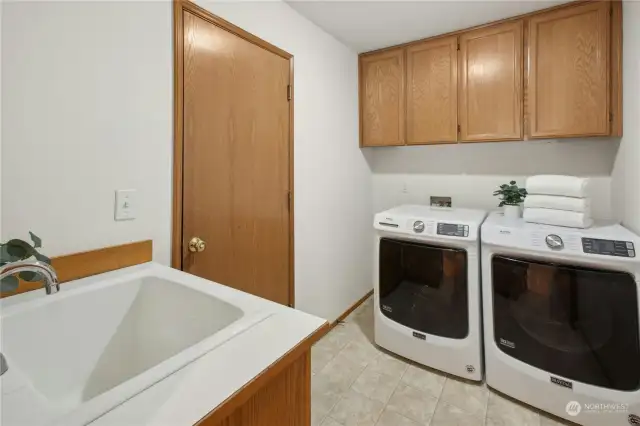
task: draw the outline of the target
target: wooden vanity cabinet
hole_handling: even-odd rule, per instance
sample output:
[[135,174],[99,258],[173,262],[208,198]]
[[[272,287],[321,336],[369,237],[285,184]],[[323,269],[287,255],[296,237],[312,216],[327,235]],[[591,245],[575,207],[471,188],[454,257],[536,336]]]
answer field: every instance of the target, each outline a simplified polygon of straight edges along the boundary
[[528,97],[529,137],[536,138],[610,135],[610,21],[611,3],[597,1],[564,8],[533,16],[529,21],[529,55],[530,71],[528,81]]
[[459,105],[460,141],[467,142],[513,140],[522,140],[523,134],[523,20],[490,26],[460,34],[460,75],[459,79],[460,101]]
[[361,146],[389,146],[405,144],[405,72],[404,49],[397,49],[376,54],[360,57],[360,93],[361,133]]
[[407,66],[406,113],[407,145],[421,144],[457,142],[458,132],[458,94],[457,71],[458,67],[457,36],[426,41],[407,48],[406,52]]

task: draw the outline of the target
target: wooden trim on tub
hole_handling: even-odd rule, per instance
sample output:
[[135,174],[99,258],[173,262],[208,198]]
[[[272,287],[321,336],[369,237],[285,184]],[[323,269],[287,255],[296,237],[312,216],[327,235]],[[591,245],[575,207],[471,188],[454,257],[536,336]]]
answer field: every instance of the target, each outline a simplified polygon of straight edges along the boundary
[[212,426],[222,424],[237,409],[241,407],[254,395],[261,389],[271,382],[271,380],[277,376],[293,363],[304,356],[309,357],[309,353],[312,345],[325,335],[330,330],[330,324],[326,322],[296,346],[272,364],[259,375],[229,397],[217,407],[206,415],[195,424],[198,426]]
[[[148,262],[152,260],[152,240],[137,242],[66,255],[53,258],[52,265],[56,271],[60,282],[62,283],[123,268]],[[7,297],[33,290],[42,289],[42,282],[27,282],[21,280],[18,289],[13,292],[0,292],[0,298]]]

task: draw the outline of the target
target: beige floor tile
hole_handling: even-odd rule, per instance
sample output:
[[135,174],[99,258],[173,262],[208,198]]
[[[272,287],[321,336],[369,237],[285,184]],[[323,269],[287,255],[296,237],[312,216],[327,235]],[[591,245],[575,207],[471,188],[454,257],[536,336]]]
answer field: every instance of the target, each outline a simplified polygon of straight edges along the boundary
[[359,342],[363,343],[374,344],[373,318],[362,319],[361,317],[357,317],[355,321],[347,323],[346,326],[349,331],[353,341]]
[[372,371],[368,366],[354,383],[352,389],[372,399],[385,403],[389,400],[400,380],[400,376],[390,376],[386,374],[382,374]]
[[332,384],[328,382],[326,378],[323,377],[316,380],[315,377],[312,381],[311,398],[311,409],[319,416],[324,416],[330,411],[341,398],[342,392],[338,390],[336,390]]
[[352,341],[341,350],[339,354],[344,357],[355,363],[365,367],[373,360],[377,358],[380,353],[377,348],[368,342]]
[[505,398],[494,392],[489,392],[489,398],[487,410],[487,424],[491,426],[509,426],[515,424],[522,426],[541,426],[540,417],[538,413],[512,400]]
[[[327,417],[327,412],[323,412],[325,413],[319,412],[312,407],[311,412],[311,426],[319,426],[323,424],[323,420]],[[313,406],[313,401],[312,404]]]
[[449,404],[457,407],[470,414],[484,418],[486,412],[489,393],[486,387],[482,384],[474,384],[451,378],[447,378],[440,399]]
[[319,343],[330,345],[339,350],[345,347],[348,343],[352,341],[354,337],[353,334],[353,326],[349,326],[346,324],[339,324],[333,328]]
[[439,397],[441,393],[446,377],[443,375],[432,370],[419,367],[415,365],[410,365],[403,375],[401,381],[406,384],[422,391],[426,392],[435,397]]
[[381,351],[378,356],[378,357],[371,361],[368,368],[375,372],[396,376],[400,379],[409,366],[409,363],[397,357]]
[[577,424],[563,419],[553,417],[549,414],[540,414],[540,425],[543,426],[578,426]]
[[387,409],[385,409],[381,415],[375,426],[423,426],[401,415]]
[[312,372],[317,372],[321,370],[338,354],[340,350],[324,342],[320,341],[312,347],[311,352],[311,362]]
[[342,426],[341,424],[337,422],[333,419],[332,418],[327,416],[324,420],[320,425],[321,426]]
[[482,417],[472,415],[454,406],[448,404],[442,401],[439,401],[432,419],[428,426],[484,426],[484,418]]
[[332,392],[339,394],[348,390],[365,368],[362,364],[355,363],[341,354],[338,354],[319,372],[314,376],[321,384],[324,384],[329,387]]
[[351,391],[344,394],[342,398],[330,412],[328,416],[345,426],[374,426],[383,409],[384,404],[378,401],[373,400],[355,391]]
[[387,409],[400,414],[417,422],[423,425],[428,424],[435,410],[437,402],[437,398],[428,393],[419,390],[403,384],[400,384],[396,389],[387,404]]

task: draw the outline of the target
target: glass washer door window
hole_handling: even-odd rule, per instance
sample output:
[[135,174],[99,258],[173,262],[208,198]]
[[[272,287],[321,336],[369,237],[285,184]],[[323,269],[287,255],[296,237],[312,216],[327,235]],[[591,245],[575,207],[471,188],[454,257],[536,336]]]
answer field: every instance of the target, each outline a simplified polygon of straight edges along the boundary
[[573,266],[500,256],[494,256],[492,260],[494,327],[495,343],[503,352],[528,364],[557,375],[589,384],[624,391],[637,390],[640,384],[640,349],[638,323],[638,304],[635,278],[628,273]]
[[381,238],[380,243],[379,274],[380,300],[380,310],[387,317],[418,332],[456,339],[464,339],[468,334],[469,327],[468,320],[467,254],[464,250],[441,247],[428,244]]

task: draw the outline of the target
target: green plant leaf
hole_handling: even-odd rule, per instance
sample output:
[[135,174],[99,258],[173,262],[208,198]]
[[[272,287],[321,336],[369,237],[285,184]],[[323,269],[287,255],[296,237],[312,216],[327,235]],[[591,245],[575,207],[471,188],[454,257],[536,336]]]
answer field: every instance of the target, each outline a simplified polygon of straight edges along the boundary
[[19,278],[23,280],[29,282],[34,282],[41,281],[43,278],[40,274],[35,272],[29,271],[23,271],[18,274]]
[[19,282],[18,278],[12,275],[4,278],[0,281],[0,291],[5,292],[11,292],[15,291],[18,287],[19,286]]
[[19,240],[11,240],[4,244],[0,248],[0,262],[4,263],[8,263],[18,261],[30,257],[31,255],[30,253],[34,250],[29,244],[23,241]]
[[4,264],[16,261],[21,259],[21,257],[15,256],[9,253],[8,247],[6,244],[2,244],[1,246],[0,244],[0,264]]
[[34,254],[34,256],[37,260],[45,263],[49,265],[51,264],[51,259],[46,256],[41,254],[36,251]]
[[22,240],[17,239],[13,239],[4,244],[7,246],[7,251],[9,255],[19,260],[28,258],[32,256],[36,253],[35,249],[28,243]]
[[33,248],[38,248],[42,247],[42,240],[37,236],[30,231],[29,230],[29,234],[31,239],[33,243]]
[[511,185],[515,185],[516,183],[517,182],[513,180],[511,181],[510,182]]
[[503,207],[505,204],[504,200],[503,202],[502,200],[499,204],[499,207]]

